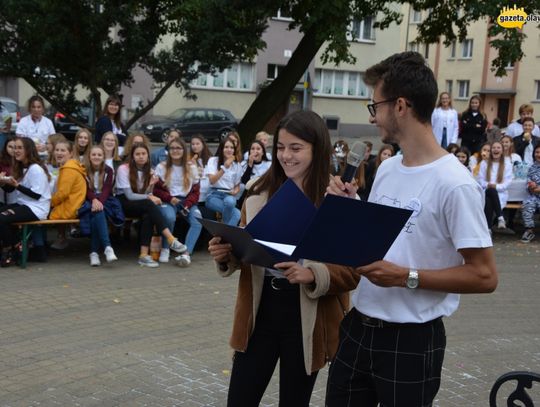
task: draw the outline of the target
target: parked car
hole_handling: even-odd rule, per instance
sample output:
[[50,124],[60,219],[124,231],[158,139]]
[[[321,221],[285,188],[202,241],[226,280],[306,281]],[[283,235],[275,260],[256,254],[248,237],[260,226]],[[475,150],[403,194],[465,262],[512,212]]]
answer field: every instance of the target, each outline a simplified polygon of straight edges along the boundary
[[204,108],[181,108],[174,111],[167,116],[143,122],[141,125],[141,129],[145,135],[149,137],[151,141],[160,142],[164,140],[164,136],[170,129],[175,128],[181,131],[186,141],[190,140],[193,135],[199,133],[203,135],[206,140],[215,140],[219,141],[231,131],[237,128],[237,122],[232,113],[227,110],[222,109]]
[[0,97],[0,102],[2,105],[4,110],[7,110],[7,113],[12,117],[12,121],[11,125],[10,132],[11,133],[15,134],[17,127],[19,120],[20,122],[21,116],[20,111],[17,103],[15,100],[5,97]]
[[[52,118],[55,129],[57,132],[62,134],[68,139],[73,141],[76,133],[81,127],[69,120],[64,114],[60,112],[56,112]],[[91,127],[90,119],[91,111],[89,107],[83,107],[75,113],[75,117],[76,117],[81,121],[85,123],[90,127]]]

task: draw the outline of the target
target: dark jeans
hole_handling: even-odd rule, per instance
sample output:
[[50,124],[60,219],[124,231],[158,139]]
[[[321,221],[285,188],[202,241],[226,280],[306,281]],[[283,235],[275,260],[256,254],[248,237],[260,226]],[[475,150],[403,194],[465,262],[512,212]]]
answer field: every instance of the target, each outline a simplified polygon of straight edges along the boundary
[[496,218],[502,216],[502,210],[500,200],[496,189],[492,188],[487,188],[485,192],[485,205],[484,210],[488,227],[490,230],[493,225],[494,220],[493,216],[495,215]]
[[140,242],[141,246],[149,246],[152,238],[154,227],[155,226],[158,233],[161,234],[167,227],[160,209],[160,207],[148,199],[129,201],[124,195],[120,195],[119,198],[126,217],[140,218]]
[[317,372],[307,376],[304,363],[299,296],[299,290],[297,285],[291,290],[276,290],[272,288],[269,277],[266,276],[254,331],[249,340],[246,352],[235,352],[228,397],[227,407],[254,407],[258,406],[275,369],[278,358],[280,362],[279,381],[279,407],[308,407],[314,384],[317,376]]
[[14,245],[17,241],[17,233],[16,229],[11,227],[12,223],[32,221],[39,220],[30,208],[24,205],[16,204],[10,204],[8,205],[4,205],[0,207],[0,239],[3,247],[8,247]]
[[326,407],[377,407],[426,407],[431,406],[439,388],[446,341],[445,329],[441,318],[421,324],[409,323],[397,323],[380,326],[366,323],[359,312],[354,307],[342,321],[340,328],[340,339],[338,351],[330,367],[327,385]]

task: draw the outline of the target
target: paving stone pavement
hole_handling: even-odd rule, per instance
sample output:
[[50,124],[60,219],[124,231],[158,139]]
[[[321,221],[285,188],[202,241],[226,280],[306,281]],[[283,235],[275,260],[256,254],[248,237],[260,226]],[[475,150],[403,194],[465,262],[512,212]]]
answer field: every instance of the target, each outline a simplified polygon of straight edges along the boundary
[[[88,240],[76,239],[64,253],[53,253],[46,264],[30,263],[26,270],[15,267],[0,270],[0,406],[225,406],[232,352],[228,345],[237,281],[237,277],[223,279],[215,273],[208,255],[204,251],[196,252],[191,267],[184,270],[168,264],[152,270],[137,266],[135,248],[124,246],[118,250],[120,262],[92,269],[88,264]],[[516,236],[495,236],[496,252],[500,277],[499,287],[493,295],[463,295],[459,311],[446,321],[448,344],[441,388],[435,406],[486,406],[491,385],[499,375],[511,370],[540,370],[540,243],[534,242],[527,245],[519,242]],[[327,368],[319,374],[312,400],[312,406],[323,406]],[[261,405],[278,406],[278,388],[275,375]],[[531,393],[536,402],[540,404],[540,386],[536,385]]]

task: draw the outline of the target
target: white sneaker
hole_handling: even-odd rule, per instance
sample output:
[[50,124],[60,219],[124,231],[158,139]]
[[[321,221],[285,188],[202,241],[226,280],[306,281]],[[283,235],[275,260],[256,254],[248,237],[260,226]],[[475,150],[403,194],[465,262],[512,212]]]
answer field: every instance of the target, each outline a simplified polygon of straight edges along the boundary
[[151,256],[149,255],[145,255],[147,256],[140,256],[138,260],[138,264],[142,266],[153,268],[159,267],[159,263],[153,260]]
[[90,264],[92,267],[96,267],[101,265],[99,254],[95,252],[93,252],[89,254],[90,260]]
[[173,239],[175,240],[170,244],[170,249],[174,251],[179,253],[183,253],[187,251],[187,246],[182,243],[177,239]]
[[185,253],[176,257],[175,260],[176,261],[178,266],[181,267],[188,267],[191,263],[190,255],[186,253]]
[[161,263],[168,263],[169,261],[170,254],[170,250],[165,248],[162,248],[160,252],[159,261]]
[[502,216],[498,218],[498,223],[497,225],[498,229],[506,229],[506,225],[505,220]]
[[108,263],[115,261],[119,260],[118,259],[112,247],[111,246],[107,246],[104,251],[104,254]]
[[67,239],[63,238],[59,238],[53,243],[52,243],[50,247],[53,249],[58,250],[63,250],[67,248],[68,247],[68,243]]

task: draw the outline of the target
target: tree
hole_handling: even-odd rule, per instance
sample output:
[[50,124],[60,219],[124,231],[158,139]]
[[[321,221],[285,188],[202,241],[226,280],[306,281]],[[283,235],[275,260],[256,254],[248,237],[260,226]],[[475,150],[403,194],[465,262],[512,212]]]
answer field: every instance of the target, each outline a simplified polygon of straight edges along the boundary
[[[260,9],[252,8],[246,0],[231,2],[224,0],[95,0],[83,0],[66,3],[60,0],[2,0],[0,19],[0,75],[23,78],[42,95],[58,110],[66,114],[79,125],[87,126],[80,118],[71,116],[81,107],[95,104],[96,114],[101,112],[102,91],[109,95],[118,93],[122,84],[130,86],[134,81],[132,72],[137,65],[150,74],[155,82],[162,85],[157,95],[146,103],[127,123],[127,128],[154,106],[168,89],[173,85],[185,91],[187,97],[191,96],[189,83],[201,73],[224,69],[236,60],[251,59],[262,46],[260,38],[266,26],[266,18],[260,15]],[[88,91],[89,97],[79,102],[76,96],[78,88]],[[175,39],[170,46],[165,46],[160,42],[168,36]]]
[[[323,62],[354,62],[354,57],[350,54],[347,36],[351,22],[373,15],[377,15],[376,27],[383,29],[394,23],[402,23],[403,17],[397,8],[407,2],[401,0],[390,2],[378,0],[373,1],[359,0],[335,0],[331,2],[324,0],[289,0],[280,5],[288,9],[293,20],[288,28],[298,28],[304,35],[289,61],[275,80],[261,91],[246,113],[239,127],[239,132],[243,143],[247,144],[256,132],[263,128],[273,115],[286,100],[321,47],[326,43]],[[508,6],[508,1],[494,0],[479,2],[471,0],[415,0],[408,2],[416,10],[430,10],[429,17],[418,26],[419,34],[418,40],[427,43],[438,42],[443,36],[446,46],[457,40],[465,40],[467,33],[467,27],[473,22],[485,18],[495,20],[502,8]],[[499,51],[499,55],[492,63],[497,75],[506,75],[505,66],[522,58],[521,44],[524,38],[523,32],[513,29],[505,29],[493,23],[489,28],[489,34],[492,38],[491,45]],[[525,0],[518,4],[531,14],[540,14],[538,0]]]

